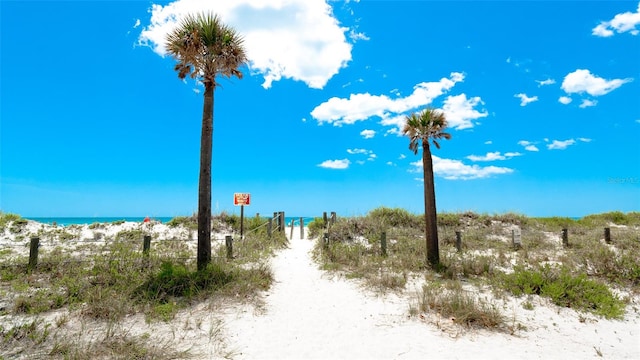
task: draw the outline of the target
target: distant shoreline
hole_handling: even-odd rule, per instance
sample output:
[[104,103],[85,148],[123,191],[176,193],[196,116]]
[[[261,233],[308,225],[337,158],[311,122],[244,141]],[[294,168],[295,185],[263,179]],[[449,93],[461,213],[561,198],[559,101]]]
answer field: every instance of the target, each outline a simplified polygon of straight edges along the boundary
[[[25,219],[34,221],[45,224],[53,225],[54,221],[58,226],[81,225],[89,225],[95,223],[109,223],[125,221],[126,222],[143,222],[146,217],[142,216],[125,217],[22,217]],[[178,216],[169,216],[171,217],[163,216],[157,217],[149,216],[149,220],[165,223]],[[285,216],[285,222],[288,226],[293,219],[296,226],[297,224],[298,226],[300,217],[293,217]],[[302,217],[307,224],[314,219],[310,217]],[[246,216],[245,219],[247,219],[252,216]]]

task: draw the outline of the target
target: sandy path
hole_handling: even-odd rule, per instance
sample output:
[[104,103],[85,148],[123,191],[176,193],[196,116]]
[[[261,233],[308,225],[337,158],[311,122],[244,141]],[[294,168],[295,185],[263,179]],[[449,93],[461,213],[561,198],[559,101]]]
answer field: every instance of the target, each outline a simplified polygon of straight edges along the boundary
[[502,309],[506,316],[517,316],[521,321],[526,315],[528,329],[515,335],[485,331],[471,330],[460,336],[452,335],[451,331],[443,331],[432,322],[428,323],[417,318],[408,318],[409,299],[395,295],[377,296],[369,295],[352,281],[330,277],[318,269],[310,254],[314,242],[310,240],[301,240],[297,230],[288,249],[280,251],[271,262],[276,281],[271,290],[266,294],[264,311],[255,311],[249,307],[231,309],[224,315],[226,347],[233,358],[241,359],[476,359],[513,358],[524,359],[573,358],[600,358],[596,352],[601,352],[604,358],[636,358],[640,353],[638,342],[639,318],[637,313],[630,320],[614,321],[581,322],[577,313],[568,309],[554,309],[538,305],[534,311],[525,311],[519,306]]
[[408,302],[395,296],[379,297],[366,296],[354,283],[338,279],[332,279],[319,270],[311,258],[312,240],[301,240],[297,230],[289,248],[280,252],[272,261],[276,282],[266,298],[266,306],[263,313],[247,311],[226,319],[229,339],[239,358],[305,359],[310,358],[394,358],[407,356],[413,358],[425,353],[402,333],[403,339],[391,339],[395,333],[408,331],[404,327],[419,327],[422,333],[426,330],[425,325],[412,321],[399,330],[398,325],[406,322],[408,311]]

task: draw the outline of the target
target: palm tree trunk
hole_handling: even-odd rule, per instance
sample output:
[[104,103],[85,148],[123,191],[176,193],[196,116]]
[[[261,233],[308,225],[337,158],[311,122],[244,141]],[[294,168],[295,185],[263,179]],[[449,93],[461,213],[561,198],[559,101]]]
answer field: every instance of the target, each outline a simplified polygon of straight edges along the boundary
[[198,235],[197,266],[198,270],[204,270],[211,261],[211,174],[213,131],[213,100],[214,86],[211,84],[205,84],[204,101],[202,121],[199,182],[198,201]]
[[426,234],[427,260],[432,266],[437,266],[439,263],[439,245],[437,227],[437,220],[435,194],[434,175],[433,170],[432,157],[428,140],[423,140],[422,144],[423,150],[424,190]]

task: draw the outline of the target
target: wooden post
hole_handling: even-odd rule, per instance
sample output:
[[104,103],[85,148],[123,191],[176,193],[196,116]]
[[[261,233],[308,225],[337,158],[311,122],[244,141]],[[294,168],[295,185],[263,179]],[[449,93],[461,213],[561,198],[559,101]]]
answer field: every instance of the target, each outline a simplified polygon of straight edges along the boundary
[[568,237],[568,230],[567,228],[563,228],[562,231],[562,243],[564,247],[568,247],[569,246]]
[[279,221],[278,223],[279,218],[279,214],[278,212],[274,212],[273,214],[273,218],[275,221],[275,229],[276,231],[279,230]]
[[244,238],[244,205],[241,205],[240,208],[240,239],[243,240]]
[[456,240],[456,245],[455,245],[458,252],[460,252],[462,251],[461,246],[462,242],[461,235],[461,231],[457,230],[456,232],[455,230]]
[[328,221],[327,212],[323,212],[323,223],[325,228],[329,227],[328,226]]
[[37,266],[38,258],[39,241],[40,241],[39,237],[32,237],[30,240],[30,251],[28,267],[28,271],[32,270]]
[[329,244],[329,234],[326,230],[323,234],[323,245],[325,249],[328,248]]
[[294,230],[294,219],[292,219],[291,222],[290,237],[290,239],[292,239]]
[[269,238],[271,238],[272,234],[273,219],[271,218],[268,219],[267,230]]
[[514,249],[517,250],[521,248],[521,231],[518,227],[512,230],[512,241]]
[[301,216],[300,218],[300,235],[301,239],[304,239],[304,220]]
[[279,218],[280,230],[281,232],[285,233],[285,229],[286,225],[285,220],[285,213],[286,212],[282,211],[278,213],[280,214],[279,215],[280,219]]
[[331,212],[331,225],[334,225],[336,221],[336,212]]
[[385,257],[387,256],[387,238],[386,233],[384,230],[381,234],[381,255]]
[[144,235],[143,242],[143,254],[146,256],[148,256],[150,251],[151,238],[153,238],[149,235]]
[[229,235],[225,236],[226,253],[227,259],[233,259],[233,239],[231,235]]
[[611,238],[610,229],[609,227],[605,227],[604,230],[604,238],[606,243],[611,243]]

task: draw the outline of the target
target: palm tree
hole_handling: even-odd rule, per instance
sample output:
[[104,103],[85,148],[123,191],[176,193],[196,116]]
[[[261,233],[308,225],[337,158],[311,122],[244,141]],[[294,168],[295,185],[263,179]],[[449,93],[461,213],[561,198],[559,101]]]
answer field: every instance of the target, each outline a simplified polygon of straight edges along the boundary
[[410,138],[409,148],[417,155],[421,143],[423,152],[422,154],[424,186],[425,220],[426,226],[425,233],[426,237],[427,261],[433,266],[439,265],[439,255],[436,207],[434,177],[432,158],[429,141],[431,141],[439,150],[440,146],[438,140],[442,138],[449,140],[452,136],[444,131],[448,124],[444,112],[428,108],[417,114],[413,113],[406,117],[406,123],[403,128],[402,133]]
[[242,74],[239,69],[247,60],[242,37],[231,27],[224,24],[217,15],[210,13],[201,13],[197,15],[189,15],[184,18],[176,29],[169,33],[166,38],[166,50],[178,61],[174,68],[178,73],[178,77],[183,80],[188,76],[201,82],[205,87],[202,121],[198,203],[198,239],[197,262],[198,271],[204,269],[211,261],[211,172],[213,133],[213,121],[214,91],[219,84],[216,79],[219,75],[226,78],[235,76],[241,80]]

